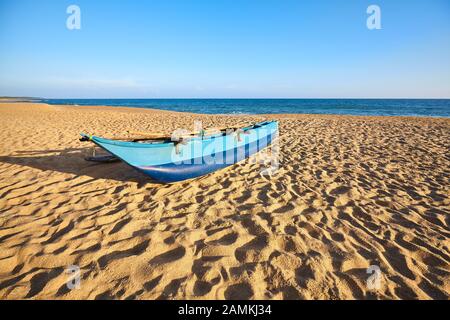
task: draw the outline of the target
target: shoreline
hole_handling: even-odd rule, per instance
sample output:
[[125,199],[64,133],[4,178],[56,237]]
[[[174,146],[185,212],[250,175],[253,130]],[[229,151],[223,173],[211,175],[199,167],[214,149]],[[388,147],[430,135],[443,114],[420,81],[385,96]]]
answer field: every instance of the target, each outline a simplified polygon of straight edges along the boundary
[[346,117],[367,118],[371,118],[375,119],[380,118],[396,118],[417,119],[415,118],[446,120],[450,120],[450,117],[430,116],[426,116],[416,115],[412,116],[408,115],[363,115],[341,114],[308,113],[271,113],[267,114],[263,113],[253,114],[221,114],[199,113],[153,108],[146,107],[126,106],[96,105],[83,105],[61,104],[51,104],[44,102],[29,102],[25,101],[9,102],[4,102],[0,100],[0,105],[4,104],[19,103],[35,104],[58,107],[79,108],[104,110],[115,111],[113,110],[124,111],[130,110],[135,112],[149,110],[149,112],[164,112],[184,114],[204,116],[253,117],[263,116],[266,117],[303,117],[301,116],[310,117]]

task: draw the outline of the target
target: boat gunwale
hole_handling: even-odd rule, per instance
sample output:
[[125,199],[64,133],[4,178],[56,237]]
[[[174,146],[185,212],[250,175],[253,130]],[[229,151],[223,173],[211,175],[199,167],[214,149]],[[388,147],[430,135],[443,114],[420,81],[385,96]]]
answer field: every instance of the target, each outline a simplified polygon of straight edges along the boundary
[[[161,148],[174,147],[176,143],[172,141],[168,142],[158,142],[144,143],[129,141],[115,140],[94,136],[89,135],[82,133],[80,134],[82,137],[86,137],[93,142],[97,141],[101,143],[107,144],[124,147],[135,148]],[[246,127],[242,128],[239,130],[248,131],[254,129],[259,129],[272,123],[277,122],[276,120],[268,120]],[[222,135],[212,136],[205,139],[202,137],[195,136],[188,140],[189,142],[196,141],[209,142],[220,137],[225,137],[227,134],[220,134]]]

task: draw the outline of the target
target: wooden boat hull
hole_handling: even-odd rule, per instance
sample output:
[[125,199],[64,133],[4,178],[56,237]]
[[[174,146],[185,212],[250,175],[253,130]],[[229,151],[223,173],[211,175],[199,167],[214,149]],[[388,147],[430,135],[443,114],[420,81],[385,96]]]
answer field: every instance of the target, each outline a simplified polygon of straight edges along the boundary
[[93,142],[118,158],[157,181],[167,183],[176,182],[199,177],[232,165],[249,157],[271,144],[278,134],[278,123],[274,121],[268,121],[244,128],[239,132],[231,135],[215,136],[208,138],[194,138],[184,144],[177,145],[173,142],[165,143],[141,143],[110,140],[93,136],[88,138]]

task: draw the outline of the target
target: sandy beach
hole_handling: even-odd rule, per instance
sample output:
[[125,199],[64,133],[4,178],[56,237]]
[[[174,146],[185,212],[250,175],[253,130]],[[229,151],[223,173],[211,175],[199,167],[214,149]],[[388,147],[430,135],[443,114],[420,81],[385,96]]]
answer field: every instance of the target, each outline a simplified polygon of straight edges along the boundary
[[[203,115],[134,108],[56,106],[43,104],[2,102],[0,110],[0,299],[449,299],[450,293],[450,118],[433,118],[302,115],[239,116]],[[92,145],[78,141],[80,131],[110,138],[122,136],[129,130],[170,132],[178,128],[192,129],[194,120],[202,120],[205,127],[236,125],[264,119],[277,119],[280,125],[280,169],[272,176],[261,175],[260,164],[247,160],[234,166],[194,180],[171,184],[157,184],[122,163],[94,164],[84,160]],[[80,288],[71,290],[65,285],[69,276],[66,270],[70,265],[79,266],[81,273]],[[368,266],[379,266],[381,278],[379,289],[367,288]]]

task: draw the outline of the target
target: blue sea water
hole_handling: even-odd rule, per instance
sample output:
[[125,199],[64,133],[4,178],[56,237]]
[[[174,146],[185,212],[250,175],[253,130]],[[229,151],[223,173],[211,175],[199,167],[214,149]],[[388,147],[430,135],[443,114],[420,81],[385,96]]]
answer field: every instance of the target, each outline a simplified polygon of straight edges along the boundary
[[401,116],[417,116],[450,117],[450,99],[45,99],[41,101],[51,104],[74,105],[90,105],[150,108],[197,113],[212,114],[283,114],[287,113],[302,114],[323,114]]

